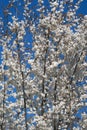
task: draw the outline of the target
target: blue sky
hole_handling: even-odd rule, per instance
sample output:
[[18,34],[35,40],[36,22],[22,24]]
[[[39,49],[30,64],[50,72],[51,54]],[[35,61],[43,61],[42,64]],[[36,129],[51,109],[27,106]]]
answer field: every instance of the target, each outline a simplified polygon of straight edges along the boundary
[[76,12],[79,13],[80,13],[84,15],[87,14],[87,0],[83,0],[83,1],[80,5],[80,7],[78,11]]

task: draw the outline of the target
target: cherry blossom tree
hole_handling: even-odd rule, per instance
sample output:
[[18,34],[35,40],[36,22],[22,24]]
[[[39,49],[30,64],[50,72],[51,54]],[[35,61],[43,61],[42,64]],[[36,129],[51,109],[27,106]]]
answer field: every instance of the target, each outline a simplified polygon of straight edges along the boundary
[[[77,88],[76,83],[82,81],[86,75],[86,65],[87,65],[84,60],[85,57],[87,53],[86,50],[86,43],[87,45],[86,38],[87,33],[85,30],[86,17],[85,15],[83,19],[76,16],[76,11],[81,1],[77,1],[79,2],[72,8],[71,7],[72,1],[69,2],[67,6],[68,6],[67,12],[68,13],[64,14],[64,8],[65,8],[68,1],[61,1],[57,2],[50,2],[51,6],[51,12],[49,12],[46,16],[45,14],[41,14],[38,25],[35,30],[35,26],[34,24],[32,28],[31,26],[31,30],[34,35],[33,49],[35,52],[35,59],[32,61],[30,60],[32,70],[31,70],[34,74],[36,79],[35,84],[36,90],[37,88],[37,94],[39,91],[39,95],[37,97],[37,102],[39,99],[38,107],[39,105],[38,110],[37,116],[35,121],[37,121],[37,125],[36,129],[50,129],[54,130],[69,129],[80,129],[81,126],[83,130],[84,124],[82,126],[79,121],[81,121],[77,116],[76,118],[76,114],[81,107],[86,106],[85,102],[84,104],[82,99],[86,99],[86,91],[84,91],[84,88],[78,87]],[[82,30],[84,30],[83,34]],[[41,10],[42,12],[42,7]]]
[[[48,1],[48,5],[45,5],[45,2],[42,0],[38,0],[34,5],[32,1],[25,0],[20,2],[20,1],[13,0],[9,2],[4,11],[5,15],[5,21],[1,21],[2,32],[0,41],[3,48],[2,53],[2,59],[0,77],[0,93],[1,91],[0,100],[0,126],[1,130],[7,129],[12,130],[49,130],[82,130],[87,128],[87,121],[86,116],[87,116],[86,112],[80,113],[80,118],[77,113],[82,109],[87,106],[87,86],[86,81],[82,86],[78,85],[86,79],[87,75],[87,61],[85,60],[87,53],[87,15],[83,16],[78,16],[77,11],[79,8],[82,0],[75,2],[72,0],[68,0]],[[12,13],[12,8],[14,10]],[[5,24],[7,26],[4,28]]]

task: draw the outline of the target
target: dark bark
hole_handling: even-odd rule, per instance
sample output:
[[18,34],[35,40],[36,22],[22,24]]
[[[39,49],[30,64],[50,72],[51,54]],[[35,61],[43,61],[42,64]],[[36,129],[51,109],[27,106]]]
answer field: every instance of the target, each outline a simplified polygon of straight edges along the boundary
[[[46,102],[46,94],[44,99],[42,96],[42,101],[41,106],[42,110],[41,111],[41,115],[45,114],[44,113],[44,109],[46,109],[44,107],[46,106],[44,106]],[[44,65],[44,76],[46,73],[46,57],[48,49],[48,47],[47,47],[45,52]],[[45,79],[43,77],[42,88],[42,93],[44,94],[45,89],[44,82],[45,84]]]
[[21,61],[20,51],[20,47],[18,43],[17,45],[18,51],[18,58],[20,66],[20,70],[22,78],[22,84],[21,82],[22,86],[23,95],[24,103],[24,111],[25,115],[24,113],[25,117],[25,124],[26,130],[28,130],[27,117],[27,110],[26,97],[25,89],[24,84],[24,74],[22,70]]

